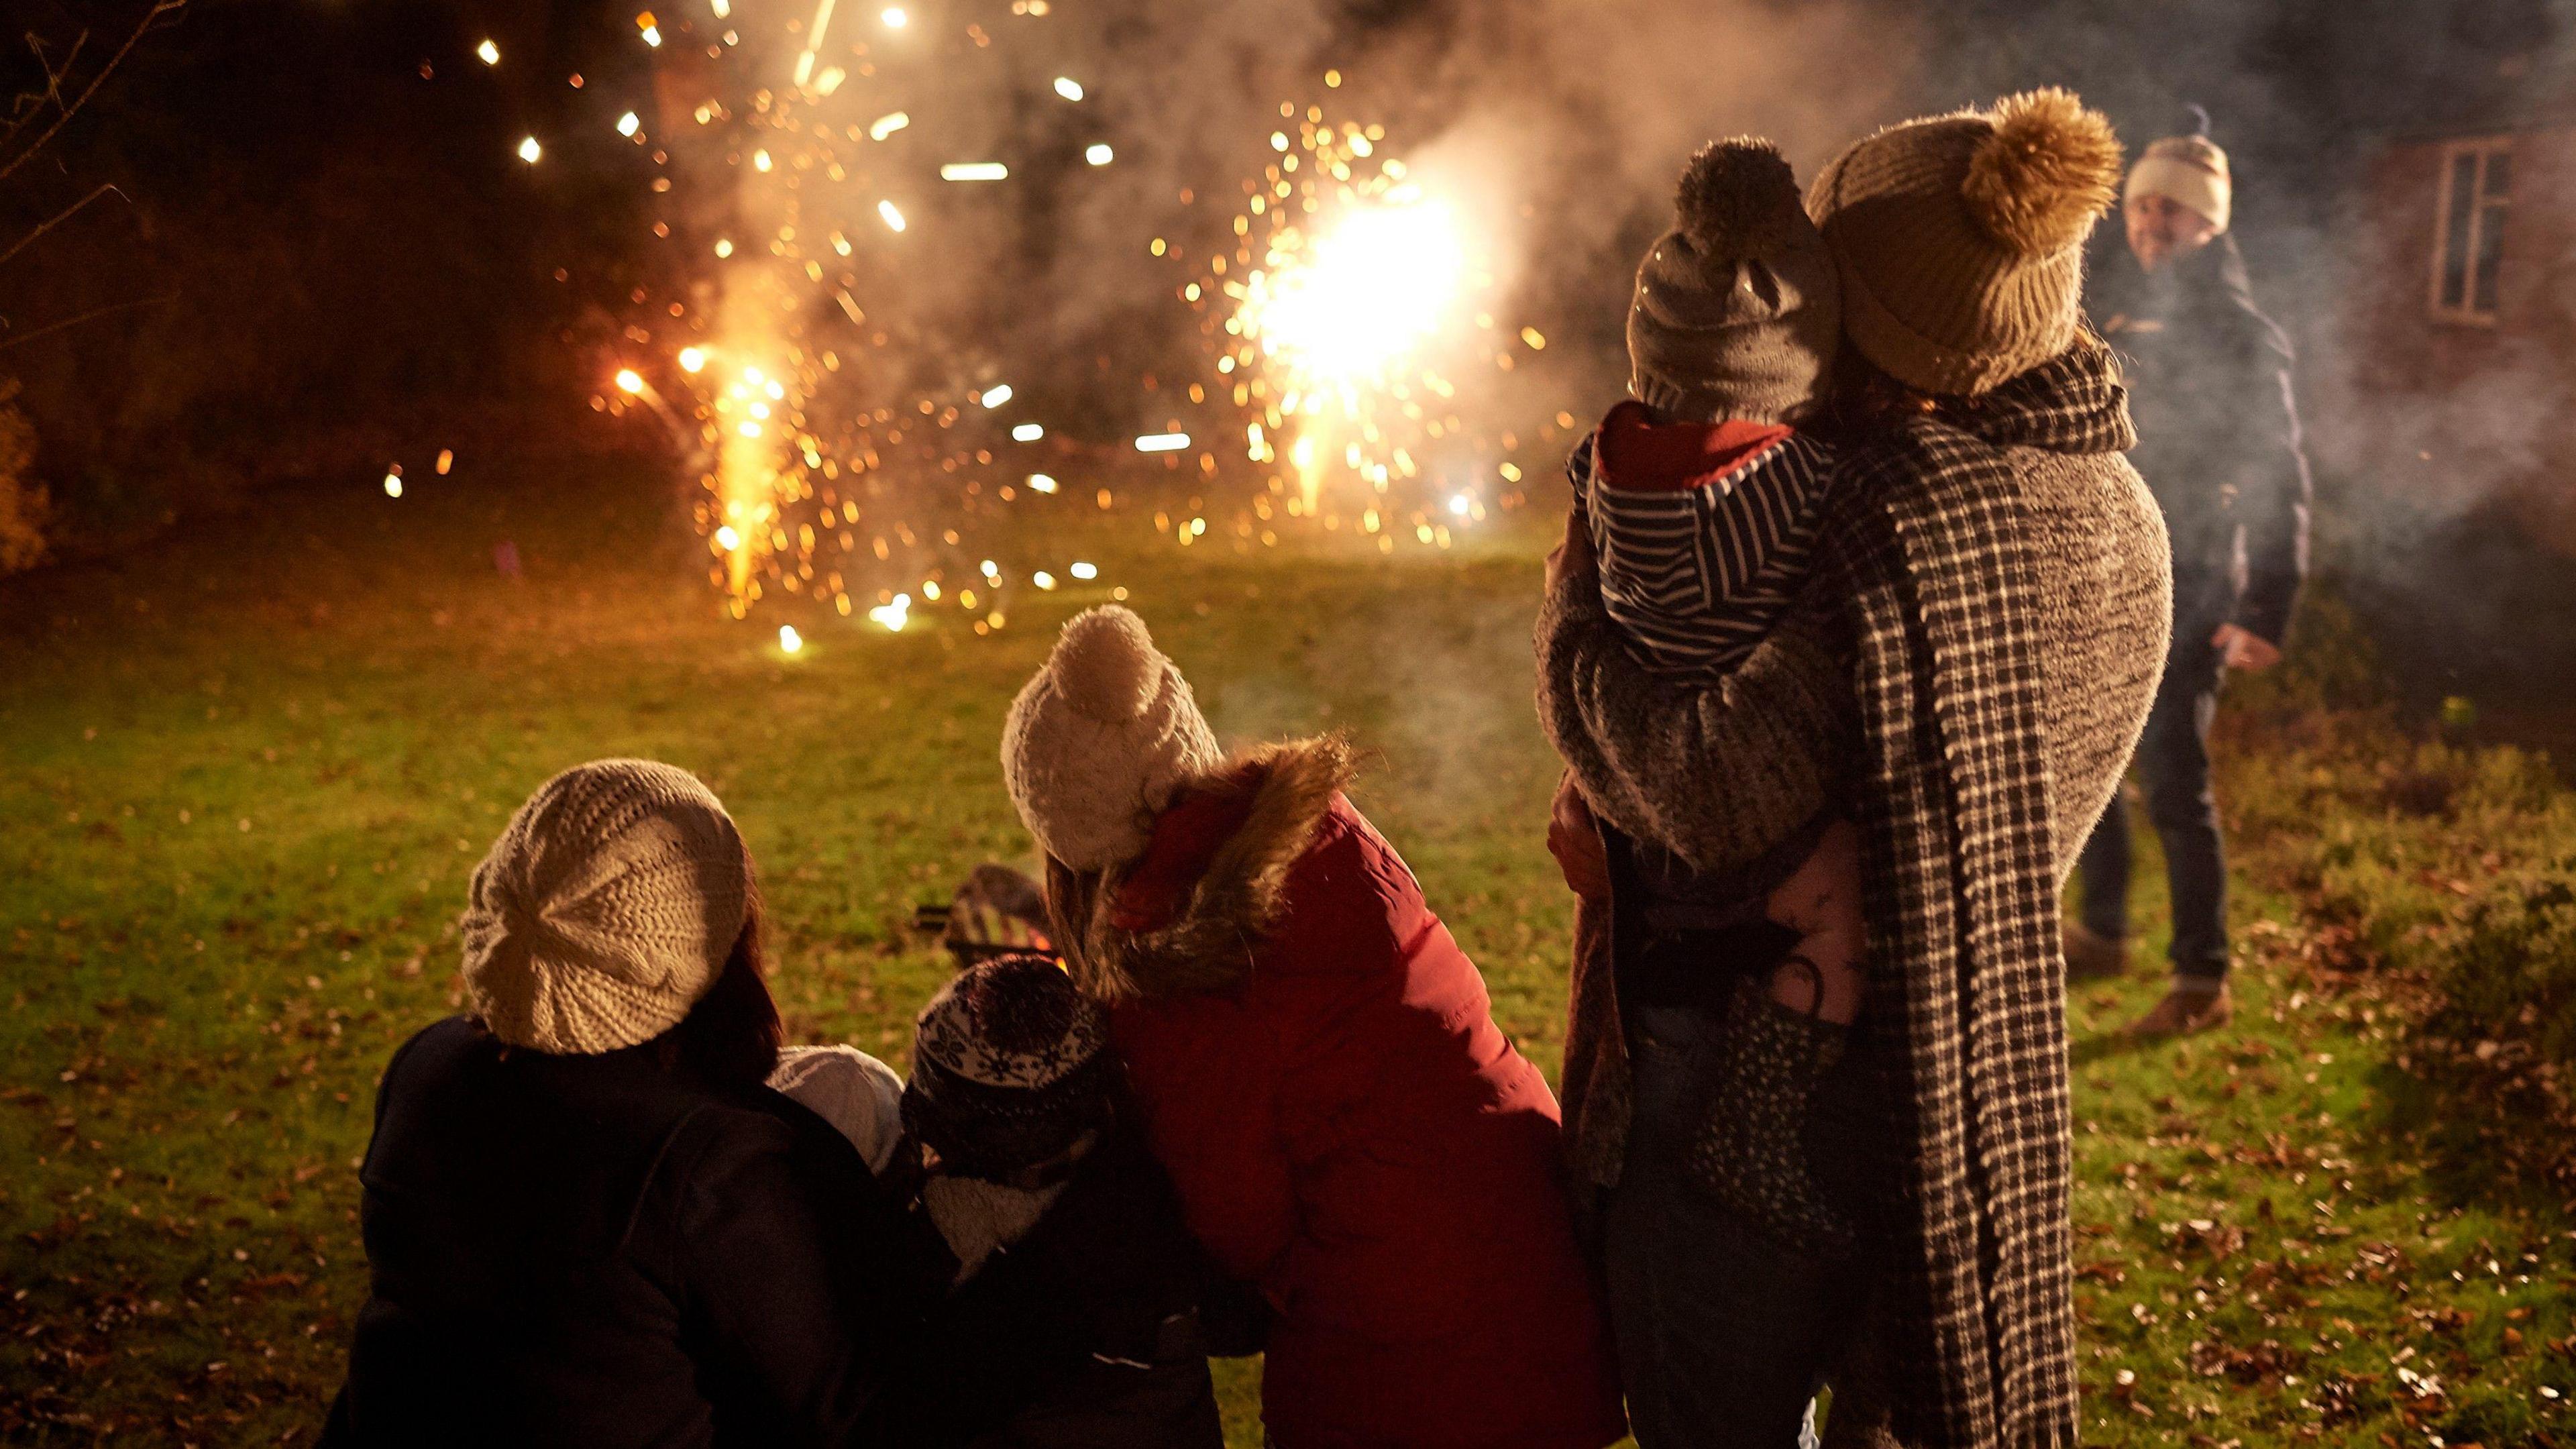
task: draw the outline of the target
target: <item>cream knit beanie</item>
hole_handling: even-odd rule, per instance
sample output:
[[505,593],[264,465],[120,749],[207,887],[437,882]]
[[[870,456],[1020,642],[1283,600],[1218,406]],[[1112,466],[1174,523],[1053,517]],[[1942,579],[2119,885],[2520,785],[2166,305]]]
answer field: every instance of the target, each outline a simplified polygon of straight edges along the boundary
[[1113,605],[1091,609],[1068,621],[1047,662],[1014,699],[1005,726],[1000,754],[1006,787],[1024,823],[1049,855],[1078,870],[1103,869],[1134,858],[1146,849],[1152,816],[1167,805],[1178,783],[1221,762],[1221,751],[1177,666],[1156,650],[1143,621],[1127,608]]
[[1771,142],[1746,136],[1709,144],[1693,158],[1678,188],[1675,226],[1653,244],[1637,271],[1627,330],[1632,396],[1668,414],[1691,421],[1777,421],[1814,400],[1840,338],[1839,290],[1833,258],[1803,209],[1792,169]]
[[2150,143],[2129,174],[2123,200],[2132,201],[2145,194],[2162,195],[2206,218],[2220,233],[2228,229],[2232,206],[2232,182],[2226,153],[2202,134],[2167,137]]
[[598,1054],[646,1042],[677,1024],[713,985],[744,926],[752,877],[748,851],[719,801],[698,779],[669,765],[639,760],[606,760],[574,767],[549,780],[519,809],[472,876],[469,905],[461,920],[464,981],[475,1012],[500,1041],[553,1054]]
[[1936,394],[1977,395],[2060,354],[2079,328],[2083,244],[2097,218],[2113,203],[2121,173],[2120,146],[2107,120],[2067,91],[2051,88],[2005,98],[1992,108],[1906,122],[1856,142],[1817,175],[1807,205],[1841,266],[1845,333],[1864,357],[1903,383]]

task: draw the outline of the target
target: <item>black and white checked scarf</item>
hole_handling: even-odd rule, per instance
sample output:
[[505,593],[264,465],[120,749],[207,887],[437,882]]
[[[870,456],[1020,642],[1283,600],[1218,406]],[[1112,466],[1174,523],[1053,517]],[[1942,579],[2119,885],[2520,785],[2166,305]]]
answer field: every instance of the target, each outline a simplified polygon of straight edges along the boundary
[[1863,831],[1873,1001],[1902,1004],[1877,1016],[1871,1036],[1907,1141],[1872,1350],[1879,1414],[1897,1442],[1926,1449],[2054,1449],[2076,1443],[2068,1068],[2042,695],[2035,542],[2008,446],[2077,453],[2125,451],[2135,440],[2109,351],[2089,341],[1943,419],[1911,423],[1845,454],[1839,487],[1854,489],[1822,548],[1853,592],[1864,758],[1856,811]]
[[1597,442],[1587,438],[1571,461],[1598,557],[1604,610],[1623,632],[1641,665],[1663,674],[1716,676],[1753,652],[1804,581],[1833,465],[1833,448],[1810,434],[1793,431],[1722,477],[1687,489],[1624,488],[1599,474]]

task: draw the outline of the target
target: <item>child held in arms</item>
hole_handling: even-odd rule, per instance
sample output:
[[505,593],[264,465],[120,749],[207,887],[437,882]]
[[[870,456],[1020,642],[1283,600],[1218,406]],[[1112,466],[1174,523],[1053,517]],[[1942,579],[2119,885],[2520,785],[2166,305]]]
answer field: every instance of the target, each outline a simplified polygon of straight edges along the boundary
[[[1713,688],[1754,650],[1803,584],[1834,462],[1832,446],[1803,427],[1815,415],[1841,337],[1836,265],[1803,208],[1791,168],[1769,142],[1737,138],[1712,144],[1694,157],[1678,189],[1678,225],[1655,244],[1638,270],[1627,328],[1633,399],[1617,404],[1568,461],[1578,512],[1597,555],[1602,604],[1641,666],[1684,687]],[[1823,817],[1754,869],[1721,877],[1698,873],[1671,842],[1602,825],[1612,870],[1622,1015],[1676,1006],[1717,1012],[1731,1043],[1716,1056],[1728,1102],[1711,1114],[1689,1156],[1692,1173],[1723,1202],[1797,1245],[1831,1249],[1848,1238],[1848,1228],[1806,1185],[1796,1136],[1815,1077],[1834,1060],[1862,999],[1858,834],[1849,821]],[[1553,728],[1577,717],[1571,709],[1547,708]],[[1677,758],[1677,778],[1702,764]]]
[[974,1449],[1035,1449],[1040,1446],[1137,1446],[1141,1449],[1220,1449],[1222,1439],[1197,1300],[1217,1280],[1182,1221],[1168,1182],[1121,1109],[1122,1085],[1102,1012],[1081,996],[1053,957],[1019,951],[988,957],[958,973],[919,1015],[910,1083],[849,1048],[819,1048],[791,1059],[772,1083],[840,1124],[865,1153],[889,1139],[887,1117],[900,1115],[900,1139],[873,1162],[899,1191],[908,1184],[958,1262],[949,1308],[932,1326],[958,1350],[937,1355],[964,1373],[992,1376],[997,1395],[1037,1386],[1035,1400]]

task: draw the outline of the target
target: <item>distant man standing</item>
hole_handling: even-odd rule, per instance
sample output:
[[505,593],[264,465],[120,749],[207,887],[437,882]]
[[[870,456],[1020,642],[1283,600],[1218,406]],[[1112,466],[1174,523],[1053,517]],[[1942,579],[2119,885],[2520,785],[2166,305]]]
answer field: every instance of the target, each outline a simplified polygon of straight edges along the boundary
[[[2172,537],[2175,617],[2170,658],[2135,757],[2150,816],[2164,846],[2172,901],[2172,989],[2128,1029],[2135,1035],[2169,1035],[2207,1030],[2229,1020],[2226,869],[2206,747],[2218,692],[2227,669],[2260,670],[2277,664],[2293,603],[2306,571],[2311,487],[2289,375],[2291,351],[2285,334],[2257,308],[2230,226],[2232,186],[2226,154],[2207,138],[2204,112],[2199,133],[2154,141],[2135,164],[2125,185],[2126,250],[2098,270],[2093,311],[2106,338],[2130,359],[2131,405],[2140,443],[2130,456],[2162,508]],[[2115,976],[2126,967],[2131,837],[2126,803],[2116,795],[2080,856],[2080,917],[2065,928],[2069,980]]]

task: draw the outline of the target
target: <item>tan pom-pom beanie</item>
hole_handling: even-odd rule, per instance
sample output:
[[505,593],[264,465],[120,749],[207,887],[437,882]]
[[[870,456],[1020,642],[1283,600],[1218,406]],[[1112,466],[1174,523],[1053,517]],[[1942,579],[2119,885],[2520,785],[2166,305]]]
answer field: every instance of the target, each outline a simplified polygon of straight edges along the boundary
[[751,860],[734,824],[714,795],[694,777],[672,766],[643,760],[606,760],[574,767],[545,782],[520,808],[472,876],[469,906],[460,920],[465,985],[475,1014],[503,1042],[555,1054],[596,1054],[640,1044],[675,1026],[712,987],[743,929],[752,881]]
[[1803,209],[1793,172],[1772,142],[1741,136],[1712,143],[1695,155],[1677,188],[1675,225],[1652,245],[1637,271],[1627,327],[1632,396],[1668,414],[1692,421],[1777,421],[1811,403],[1840,342],[1839,291],[1833,258]]
[[2107,120],[2067,91],[2051,88],[2005,98],[1992,108],[1906,122],[1856,142],[1819,173],[1808,194],[1808,208],[1840,264],[1845,333],[1862,355],[1902,383],[1936,394],[1978,395],[2058,355],[2074,340],[2079,325],[2083,242],[2116,195],[2121,175],[2121,148]]
[[1178,667],[1156,650],[1143,621],[1127,608],[1113,605],[1090,609],[1067,623],[1047,662],[1013,700],[1000,749],[1006,787],[1024,823],[1048,854],[1077,870],[1104,869],[1140,856],[1150,839],[1150,822],[1187,777],[1214,768],[1223,756]]

